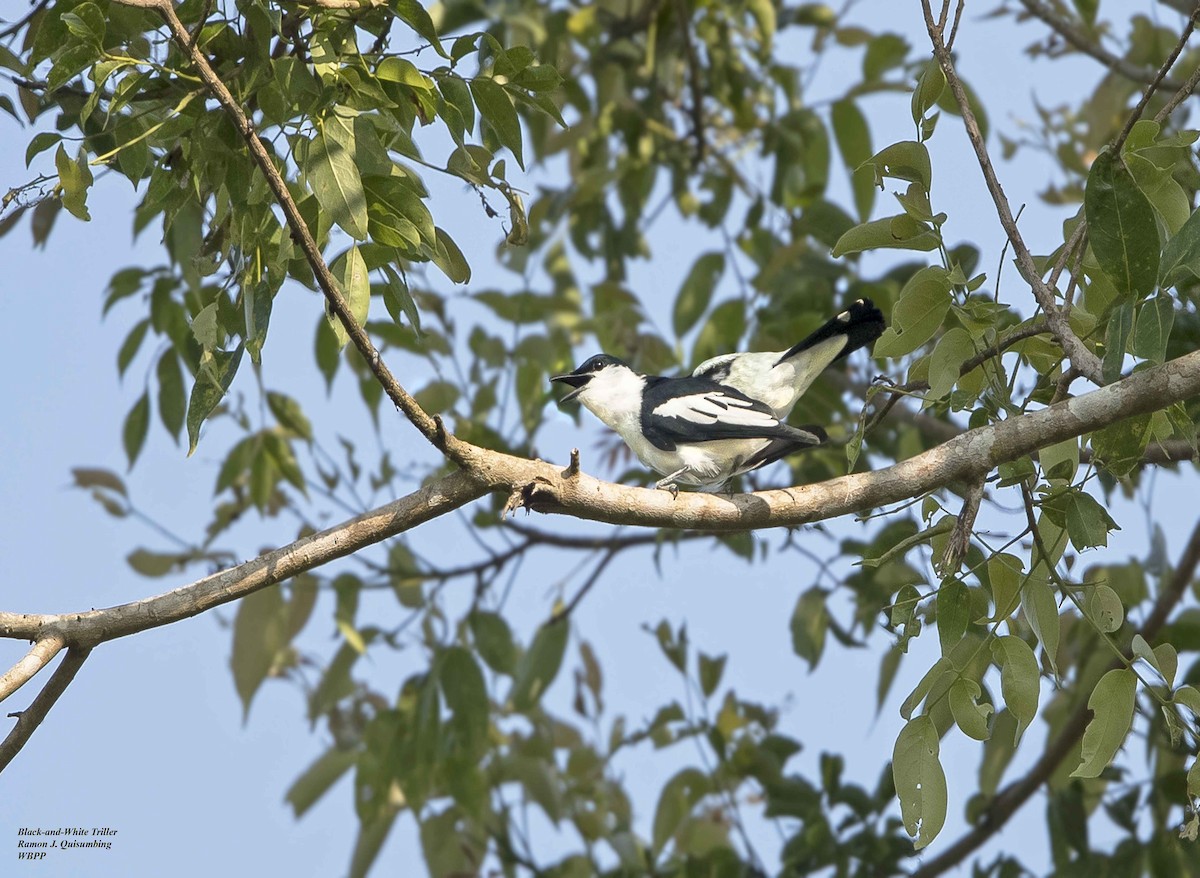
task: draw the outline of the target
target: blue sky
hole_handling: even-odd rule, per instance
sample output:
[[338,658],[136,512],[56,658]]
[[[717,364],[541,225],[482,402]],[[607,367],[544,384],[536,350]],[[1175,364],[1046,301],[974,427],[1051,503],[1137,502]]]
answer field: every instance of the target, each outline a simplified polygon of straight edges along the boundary
[[[210,875],[216,871],[343,875],[357,825],[348,782],[341,783],[299,823],[282,798],[291,781],[329,744],[324,729],[308,730],[300,693],[292,686],[267,683],[244,726],[228,667],[232,607],[101,646],[0,782],[0,864],[13,859],[18,827],[108,826],[118,831],[112,851],[75,851],[36,866],[40,876]],[[152,363],[143,357],[118,382],[115,352],[136,315],[130,306],[99,320],[103,289],[115,269],[164,262],[154,229],[133,240],[130,228],[135,195],[126,179],[99,178],[89,201],[92,223],[61,215],[46,250],[31,249],[27,221],[0,241],[7,332],[0,348],[0,498],[0,605],[3,609],[52,612],[112,605],[185,584],[187,576],[148,581],[131,571],[123,558],[135,545],[157,546],[155,534],[134,522],[114,520],[69,482],[71,466],[101,466],[125,473],[120,427]],[[786,622],[798,594],[816,580],[813,566],[796,554],[772,553],[770,562],[748,568],[724,550],[695,542],[664,555],[660,577],[645,552],[623,555],[580,608],[564,674],[551,696],[565,711],[579,635],[593,643],[603,664],[609,708],[638,722],[683,689],[641,624],[687,621],[693,642],[710,653],[731,653],[726,679],[744,697],[785,705],[784,727],[807,745],[797,764],[810,771],[822,750],[843,750],[849,777],[873,784],[902,723],[896,709],[910,679],[932,664],[936,636],[918,642],[878,720],[874,695],[882,636],[869,651],[830,649],[814,675],[792,654]],[[1020,51],[1037,29],[994,20],[968,19],[958,39],[963,72],[984,97],[995,133],[1030,117],[1032,93],[1047,103],[1075,100],[1103,71],[1092,61],[1031,62]],[[310,360],[312,331],[322,306],[315,294],[291,288],[279,297],[264,357],[264,385],[299,397],[328,443],[337,431],[375,445],[355,389],[341,378],[329,398]],[[155,424],[130,484],[138,505],[184,535],[203,528],[224,438],[216,427],[190,460]],[[945,116],[933,141],[935,208],[951,210],[949,237],[978,243],[991,284],[1003,239],[957,119]],[[475,269],[476,289],[489,285],[500,227],[482,227],[474,194],[448,188],[435,206],[440,220],[463,245]],[[1054,243],[1062,213],[1037,202],[1051,167],[1025,151],[1016,165],[999,165],[1012,204],[1028,203],[1020,224],[1028,241]],[[690,258],[708,245],[669,219],[655,226],[652,259],[636,267],[634,289],[675,291]],[[539,556],[527,563],[509,601],[514,625],[526,636],[547,614],[570,559]],[[942,747],[952,796],[943,845],[962,830],[962,806],[974,786],[980,749],[953,732]],[[1161,477],[1155,509],[1175,556],[1191,523],[1185,491],[1196,487],[1194,478]],[[635,753],[619,763],[636,797],[641,829],[648,830],[659,784],[679,763],[661,767]],[[419,874],[420,856],[411,819],[401,818],[380,859],[377,874]],[[906,96],[867,102],[876,145],[912,136]],[[24,145],[34,132],[1,118],[0,189],[25,182]],[[600,430],[586,418],[581,430],[563,416],[540,434],[543,455],[563,460],[572,444],[589,450]],[[1025,852],[1044,837],[1043,804],[1035,799],[999,838]],[[426,454],[415,432],[385,410],[382,441],[400,457]],[[283,521],[249,524],[238,536],[244,554],[292,538]],[[1145,518],[1131,509],[1108,557],[1121,559],[1145,546]],[[322,601],[306,636],[306,647],[328,655],[336,645],[328,600]],[[425,526],[415,537],[430,555],[459,551],[453,523]],[[369,671],[381,690],[395,691],[408,658],[379,655]],[[889,4],[861,4],[855,11],[861,21],[886,13],[919,46],[924,37]],[[827,60],[810,97],[839,95],[839,68]],[[391,597],[365,602],[361,614],[394,620],[398,611]],[[566,520],[538,518],[537,525],[581,533],[607,529]],[[44,676],[5,703],[5,711],[22,709]],[[2,641],[0,659],[7,667],[24,651],[24,644]],[[661,326],[669,325],[670,298],[649,303]],[[766,851],[775,849],[773,827],[754,833]],[[766,531],[755,538],[777,548],[783,535]],[[1016,273],[1008,273],[1006,294],[1018,289]],[[843,520],[839,534],[860,527]],[[1021,754],[1036,752],[1036,736]]]

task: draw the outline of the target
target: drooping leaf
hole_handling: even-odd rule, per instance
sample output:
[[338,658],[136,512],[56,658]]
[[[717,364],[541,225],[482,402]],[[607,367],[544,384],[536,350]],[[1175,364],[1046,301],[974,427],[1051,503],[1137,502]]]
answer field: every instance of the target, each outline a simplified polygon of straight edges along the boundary
[[125,420],[123,430],[123,444],[131,471],[144,445],[148,432],[150,413],[149,395],[147,390],[140,396],[138,400],[130,410]]
[[826,635],[829,625],[829,617],[826,601],[827,594],[824,589],[815,586],[806,590],[798,600],[792,616],[790,625],[794,652],[808,663],[811,670],[815,669],[820,660],[824,648]]
[[1152,207],[1121,160],[1110,151],[1104,151],[1095,159],[1089,172],[1085,194],[1085,206],[1090,244],[1099,264],[1122,294],[1140,299],[1151,292],[1157,280],[1161,252],[1156,223]]
[[[356,323],[361,327],[365,325],[369,314],[370,296],[370,280],[366,263],[358,246],[354,246],[333,261],[329,269],[337,280],[342,294]],[[338,317],[327,310],[326,317],[341,348],[349,341],[349,333]]]
[[1016,720],[1014,746],[1019,743],[1024,731],[1036,716],[1040,692],[1040,670],[1034,652],[1024,640],[1014,635],[997,637],[992,644],[993,657],[1001,669],[1001,689],[1007,709]]
[[367,205],[361,175],[356,163],[355,116],[353,111],[339,109],[323,119],[308,146],[304,167],[311,188],[322,208],[330,214],[336,224],[357,241],[365,240],[368,234]]
[[509,697],[514,709],[521,712],[529,711],[536,705],[559,671],[566,648],[569,628],[563,621],[545,624],[539,629],[527,651],[520,658],[515,669],[513,682]]
[[940,745],[937,731],[931,718],[926,714],[908,721],[895,743],[892,765],[893,778],[905,829],[915,840],[915,848],[919,850],[927,846],[939,833],[944,823],[947,807],[947,792],[945,775],[939,760]]
[[676,335],[681,336],[693,327],[707,309],[717,284],[725,271],[725,255],[720,252],[708,252],[701,255],[691,267],[676,297],[673,314],[673,327]]
[[1093,716],[1085,731],[1082,744],[1081,764],[1072,772],[1072,777],[1096,778],[1113,760],[1131,728],[1136,701],[1136,676],[1131,670],[1124,668],[1109,670],[1100,680],[1088,700],[1088,707]]
[[272,668],[277,653],[286,643],[287,610],[279,586],[272,586],[255,591],[240,602],[234,625],[231,665],[236,689],[243,706],[243,719],[247,718],[253,697]]
[[522,134],[519,120],[511,98],[503,86],[486,77],[477,77],[469,81],[470,90],[481,116],[495,132],[500,144],[508,148],[524,171]]

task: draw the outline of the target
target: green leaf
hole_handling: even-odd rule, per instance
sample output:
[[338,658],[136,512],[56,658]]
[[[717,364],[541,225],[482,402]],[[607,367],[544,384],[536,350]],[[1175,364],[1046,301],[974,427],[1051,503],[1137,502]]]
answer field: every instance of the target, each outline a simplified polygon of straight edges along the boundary
[[31,140],[27,148],[25,156],[26,167],[28,168],[32,161],[37,155],[62,141],[63,135],[57,132],[42,131],[35,135]]
[[1026,618],[1039,641],[1051,666],[1057,675],[1057,654],[1060,640],[1061,624],[1053,592],[1044,575],[1034,575],[1027,579],[1022,589],[1022,605]]
[[524,171],[522,134],[517,114],[511,98],[505,89],[493,80],[485,77],[478,77],[470,80],[469,86],[480,114],[495,132],[501,144],[509,149],[520,166]]
[[1080,491],[1073,491],[1068,496],[1066,521],[1068,533],[1072,544],[1078,550],[1096,546],[1107,546],[1107,535],[1109,531],[1120,529],[1104,507],[1091,495]]
[[[348,305],[351,314],[360,328],[365,325],[368,317],[370,301],[370,284],[367,266],[358,246],[354,246],[334,260],[329,269],[339,284],[341,293]],[[337,339],[339,347],[344,347],[349,340],[349,334],[339,318],[327,310],[326,318]]]
[[1168,240],[1161,257],[1160,266],[1161,283],[1164,288],[1178,285],[1191,279],[1200,278],[1200,211],[1194,211],[1177,233]]
[[143,447],[147,436],[150,416],[150,404],[148,391],[145,391],[131,409],[126,418],[123,429],[123,444],[129,463],[129,469],[132,469]]
[[234,625],[231,664],[236,689],[243,705],[243,721],[247,718],[253,697],[271,670],[278,651],[286,645],[287,609],[279,586],[271,586],[252,593],[241,601]]
[[1152,649],[1140,633],[1133,636],[1131,647],[1134,656],[1145,660],[1161,675],[1168,685],[1172,685],[1178,669],[1178,653],[1170,643],[1164,643],[1157,647]]
[[56,152],[55,161],[62,193],[62,204],[73,216],[85,221],[90,221],[90,214],[86,206],[87,192],[93,182],[93,176],[88,165],[86,150],[81,145],[75,161],[70,160],[61,142]]
[[1152,291],[1157,281],[1161,250],[1153,208],[1119,158],[1106,150],[1095,159],[1089,172],[1085,193],[1085,207],[1090,244],[1100,266],[1123,294],[1142,299]]
[[391,265],[386,263],[382,266],[389,281],[384,288],[383,297],[385,306],[389,313],[397,324],[403,324],[400,318],[401,312],[407,317],[410,326],[419,339],[420,335],[420,316],[415,303],[409,291],[407,284],[401,274]]
[[1138,465],[1146,448],[1150,435],[1150,415],[1144,415],[1132,418],[1127,418],[1093,433],[1091,437],[1091,443],[1095,458],[1111,473],[1118,478],[1126,475]]
[[923,849],[938,835],[944,824],[947,807],[947,792],[945,775],[938,757],[940,748],[937,731],[931,718],[925,714],[908,722],[895,743],[892,764],[893,779],[900,805],[904,826],[909,835],[915,838],[915,849]]
[[195,450],[198,443],[200,427],[220,402],[232,382],[244,351],[244,346],[239,345],[233,352],[214,351],[204,353],[190,396],[186,420],[189,439],[189,457]]
[[559,671],[566,648],[569,628],[564,622],[560,621],[541,626],[531,645],[517,663],[509,698],[515,711],[526,712],[534,708]]
[[285,799],[293,808],[295,818],[299,818],[329,790],[348,770],[356,764],[359,755],[355,749],[344,749],[334,746],[319,757],[295,780],[286,793]]
[[[970,622],[971,608],[970,589],[960,580],[954,580],[943,585],[938,591],[936,601],[938,636],[943,655],[948,655],[963,637]],[[946,515],[945,519],[953,521],[952,517]]]
[[711,696],[716,690],[721,680],[728,656],[724,654],[714,658],[700,652],[699,657],[699,679],[704,696]]
[[900,709],[901,716],[906,720],[911,719],[913,713],[934,687],[945,675],[954,673],[954,667],[947,658],[941,657],[934,663],[902,703]]
[[127,489],[122,479],[115,473],[109,470],[96,468],[73,468],[71,471],[76,487],[83,488],[99,488],[119,494],[124,497],[128,497]]
[[927,193],[931,188],[931,166],[928,151],[924,144],[913,141],[902,141],[888,146],[871,157],[866,164],[874,168],[877,185],[882,185],[884,178],[900,179],[920,184]]
[[122,377],[139,350],[149,328],[151,322],[149,318],[144,318],[136,324],[126,337],[119,350],[117,359],[118,375]]
[[173,348],[168,348],[159,359],[156,369],[156,373],[159,387],[158,406],[161,421],[168,432],[176,442],[185,422],[187,406],[185,387],[178,356]]
[[822,588],[814,586],[804,592],[797,602],[790,623],[793,649],[796,654],[810,664],[810,671],[817,667],[824,648],[826,635],[829,625],[829,615],[826,603],[827,592]]
[[1014,635],[1008,635],[996,638],[992,643],[993,657],[1001,669],[1001,688],[1007,709],[1016,720],[1015,747],[1036,715],[1040,696],[1040,669],[1034,652],[1024,640]]
[[673,327],[677,336],[682,336],[694,326],[707,309],[715,289],[725,270],[725,255],[720,252],[708,252],[701,255],[693,264],[676,297],[673,315]]
[[1133,302],[1125,301],[1113,308],[1106,327],[1105,342],[1105,351],[1102,363],[1103,378],[1110,383],[1120,378],[1129,337],[1133,326]]
[[1087,615],[1102,633],[1107,634],[1115,632],[1122,626],[1124,619],[1124,608],[1120,598],[1114,590],[1107,585],[1100,584],[1093,587],[1088,595],[1085,606]]
[[468,617],[476,650],[487,665],[496,673],[512,674],[517,664],[517,653],[510,628],[504,618],[492,612],[476,610]]
[[435,26],[429,14],[417,0],[393,0],[389,5],[396,15],[432,46],[436,52],[444,58],[450,58],[443,48]]
[[1095,778],[1112,762],[1131,728],[1136,701],[1136,676],[1130,669],[1121,668],[1109,671],[1098,682],[1088,701],[1088,708],[1094,714],[1083,736],[1081,764],[1072,772],[1071,777]]
[[480,758],[487,746],[490,704],[483,675],[472,654],[462,647],[450,647],[439,658],[438,680],[446,703],[453,715],[450,725],[456,746],[461,748],[461,754],[473,762]]
[[1046,478],[1063,480],[1069,482],[1073,479],[1078,467],[1080,459],[1080,443],[1076,436],[1061,442],[1053,444],[1039,450],[1038,454],[1039,460]]
[[172,553],[158,553],[143,549],[139,549],[130,553],[126,559],[131,568],[143,576],[152,577],[159,577],[167,575],[180,563],[181,559],[179,555]]
[[953,683],[949,690],[948,697],[951,713],[956,723],[967,736],[979,741],[986,741],[991,733],[988,724],[988,718],[994,709],[990,704],[978,702],[982,692],[978,683],[972,680],[961,678]]
[[860,220],[867,220],[871,213],[876,195],[873,169],[861,167],[870,159],[872,152],[869,126],[864,115],[853,100],[847,98],[834,102],[831,109],[831,119],[836,143],[844,164],[850,174],[855,206]]
[[940,399],[949,394],[958,381],[963,363],[976,353],[975,346],[970,334],[962,327],[954,327],[946,332],[938,341],[930,359],[928,380],[930,387],[927,399]]
[[1165,362],[1167,348],[1175,317],[1174,305],[1169,296],[1161,294],[1143,304],[1137,316],[1136,326],[1133,333],[1132,351],[1134,355],[1155,363]]
[[312,441],[313,435],[311,422],[304,414],[300,404],[293,398],[284,394],[272,391],[268,391],[266,395],[268,406],[279,424],[307,441]]
[[946,78],[936,58],[929,58],[914,90],[911,102],[911,111],[913,122],[919,124],[930,108],[936,105],[945,88]]
[[859,224],[848,230],[838,239],[831,252],[834,258],[864,251],[879,249],[904,249],[922,251],[936,250],[940,244],[940,237],[936,231],[904,214]]
[[433,261],[444,274],[455,284],[464,284],[469,282],[471,278],[471,270],[466,258],[457,244],[447,232],[439,227],[435,227],[436,246]]
[[355,112],[341,108],[320,120],[316,134],[309,143],[304,168],[310,186],[322,209],[328,212],[334,222],[355,240],[361,241],[367,239],[368,229],[367,205],[361,176],[356,163]]
[[1018,608],[1023,568],[1022,560],[1008,553],[998,553],[989,558],[987,568],[995,611],[993,622],[1006,619]]
[[951,305],[951,284],[949,274],[945,269],[937,266],[928,266],[917,271],[903,287],[893,311],[891,324],[875,344],[874,355],[881,357],[898,357],[912,352],[927,342],[939,329]]

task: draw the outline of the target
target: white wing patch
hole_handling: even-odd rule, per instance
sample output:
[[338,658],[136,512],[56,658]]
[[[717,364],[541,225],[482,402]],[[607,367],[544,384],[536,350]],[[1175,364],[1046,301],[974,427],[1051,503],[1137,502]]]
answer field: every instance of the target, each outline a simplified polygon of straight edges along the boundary
[[706,393],[686,395],[670,399],[655,408],[653,414],[663,417],[671,417],[702,425],[711,425],[719,422],[732,425],[768,428],[775,426],[778,422],[772,414],[754,409],[754,403],[748,400],[732,397],[718,391],[711,391]]

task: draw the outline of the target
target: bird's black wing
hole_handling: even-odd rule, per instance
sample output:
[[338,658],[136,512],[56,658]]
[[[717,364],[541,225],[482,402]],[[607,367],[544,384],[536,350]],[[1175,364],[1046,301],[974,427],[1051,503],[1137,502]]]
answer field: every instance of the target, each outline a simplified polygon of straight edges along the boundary
[[733,389],[702,378],[688,377],[668,379],[659,377],[648,379],[644,393],[641,412],[642,424],[646,437],[654,446],[663,450],[674,450],[678,445],[725,439],[748,439],[759,438],[784,440],[794,448],[819,444],[827,438],[820,428],[799,429],[780,422],[763,403],[751,399]]

